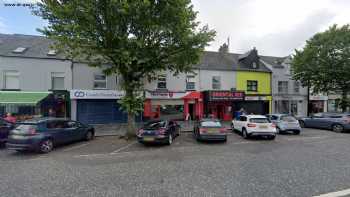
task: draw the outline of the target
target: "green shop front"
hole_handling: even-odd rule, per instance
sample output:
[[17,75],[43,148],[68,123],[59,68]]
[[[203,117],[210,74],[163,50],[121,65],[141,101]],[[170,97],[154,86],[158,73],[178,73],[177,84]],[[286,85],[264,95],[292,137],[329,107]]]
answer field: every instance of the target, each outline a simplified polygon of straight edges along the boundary
[[40,92],[13,91],[12,91],[0,91],[0,116],[3,117],[6,113],[10,113],[17,117],[18,120],[22,120],[29,119],[35,117],[45,116],[62,117],[69,117],[70,108],[69,97],[68,92],[64,91]]

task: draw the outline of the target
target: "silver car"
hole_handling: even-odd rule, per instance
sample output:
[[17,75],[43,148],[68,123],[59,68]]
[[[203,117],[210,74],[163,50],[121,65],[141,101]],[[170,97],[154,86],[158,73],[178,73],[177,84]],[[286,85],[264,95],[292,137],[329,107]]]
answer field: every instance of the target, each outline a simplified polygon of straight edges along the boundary
[[308,117],[302,118],[301,117],[299,121],[302,127],[306,127],[322,129],[326,129],[331,130],[335,132],[341,132],[350,131],[350,113],[318,113]]
[[269,114],[265,116],[271,121],[271,122],[276,124],[276,127],[277,133],[281,134],[284,133],[291,132],[296,135],[299,135],[302,129],[300,125],[298,120],[294,117],[290,115],[286,114]]

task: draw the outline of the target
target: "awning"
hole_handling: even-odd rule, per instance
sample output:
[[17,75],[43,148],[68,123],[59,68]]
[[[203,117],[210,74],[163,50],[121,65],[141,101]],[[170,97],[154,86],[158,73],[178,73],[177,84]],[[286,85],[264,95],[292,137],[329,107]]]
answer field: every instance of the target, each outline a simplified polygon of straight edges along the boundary
[[200,99],[201,95],[201,93],[196,91],[194,91],[187,94],[187,95],[182,98],[184,99]]
[[35,105],[40,101],[46,97],[52,92],[31,92],[11,91],[0,91],[0,104],[18,104],[31,105]]

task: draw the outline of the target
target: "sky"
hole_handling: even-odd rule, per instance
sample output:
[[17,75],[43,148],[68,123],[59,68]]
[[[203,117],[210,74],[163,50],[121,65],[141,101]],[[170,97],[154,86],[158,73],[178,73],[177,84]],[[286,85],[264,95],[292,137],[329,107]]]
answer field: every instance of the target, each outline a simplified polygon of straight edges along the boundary
[[[217,51],[220,45],[230,40],[229,52],[238,53],[243,53],[255,47],[261,55],[280,56],[286,56],[292,54],[295,49],[299,49],[303,47],[306,40],[310,38],[317,32],[324,31],[333,24],[343,25],[350,23],[350,0],[214,0],[191,0],[194,6],[194,10],[198,11],[198,16],[197,20],[201,22],[201,25],[209,25],[209,28],[217,30],[217,36],[206,50]],[[35,35],[41,35],[35,30],[48,24],[36,16],[32,16],[28,7],[18,6],[12,7],[3,5],[6,3],[23,3],[34,2],[38,0],[0,0],[0,33],[12,34],[13,33]]]

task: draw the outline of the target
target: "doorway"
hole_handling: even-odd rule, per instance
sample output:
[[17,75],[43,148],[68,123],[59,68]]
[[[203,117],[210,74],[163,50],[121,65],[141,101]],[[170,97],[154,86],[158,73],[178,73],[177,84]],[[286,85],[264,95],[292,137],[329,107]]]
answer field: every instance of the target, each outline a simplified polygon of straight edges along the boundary
[[194,104],[189,104],[189,113],[191,118],[189,119],[193,120],[195,118],[194,113]]
[[221,120],[225,117],[223,117],[224,113],[224,106],[222,105],[217,105],[217,118]]

